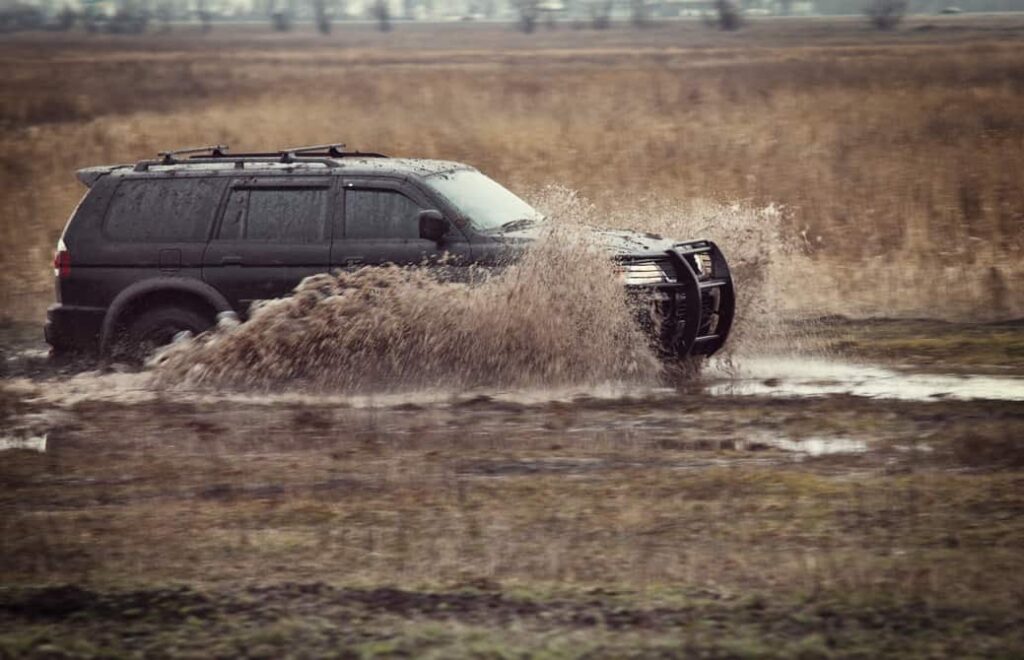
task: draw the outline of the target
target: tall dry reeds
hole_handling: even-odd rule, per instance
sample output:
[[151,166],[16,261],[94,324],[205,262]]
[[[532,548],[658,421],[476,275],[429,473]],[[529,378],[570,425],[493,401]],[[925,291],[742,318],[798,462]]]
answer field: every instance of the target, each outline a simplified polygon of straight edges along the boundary
[[[499,43],[487,51],[393,48],[374,41],[364,48],[341,50],[287,42],[258,52],[186,45],[144,55],[125,47],[64,53],[62,67],[49,67],[61,50],[37,50],[13,71],[0,103],[4,222],[1,226],[4,316],[37,319],[49,297],[49,251],[83,189],[72,176],[76,166],[133,160],[172,146],[224,142],[240,148],[270,148],[342,138],[354,146],[397,154],[466,160],[520,190],[555,182],[579,190],[603,210],[637,209],[636,199],[654,199],[660,208],[677,202],[682,215],[691,199],[781,207],[784,233],[799,249],[787,259],[793,294],[786,303],[797,313],[915,314],[982,317],[1024,315],[1024,113],[1024,49],[1010,39],[929,36],[900,42],[865,34],[845,41],[764,38],[754,30],[750,46],[734,40],[695,48],[663,48],[641,52],[615,46],[628,38],[625,30],[608,33],[612,47],[525,49],[522,35],[499,33]],[[665,41],[668,32],[653,30],[633,38]]]

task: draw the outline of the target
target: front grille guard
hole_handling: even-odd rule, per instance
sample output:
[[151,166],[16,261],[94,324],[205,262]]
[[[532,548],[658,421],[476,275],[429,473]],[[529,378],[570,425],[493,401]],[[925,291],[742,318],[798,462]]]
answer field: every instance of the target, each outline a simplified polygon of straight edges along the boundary
[[[700,355],[711,356],[723,346],[731,330],[735,311],[735,291],[728,265],[720,249],[711,240],[698,240],[675,244],[669,251],[630,256],[623,261],[656,259],[669,260],[676,274],[676,281],[653,284],[626,285],[628,289],[641,295],[652,293],[656,295],[657,321],[656,333],[660,349],[668,355],[680,358]],[[707,262],[701,255],[710,256],[710,272],[704,272],[703,264]]]

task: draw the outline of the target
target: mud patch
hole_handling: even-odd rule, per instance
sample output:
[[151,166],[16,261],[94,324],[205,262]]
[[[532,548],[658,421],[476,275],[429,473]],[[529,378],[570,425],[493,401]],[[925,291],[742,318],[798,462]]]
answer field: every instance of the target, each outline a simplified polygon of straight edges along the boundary
[[[467,656],[530,656],[589,657],[656,656],[738,657],[736,649],[761,649],[766,638],[779,656],[826,656],[829,648],[838,647],[858,656],[904,657],[922,651],[952,656],[967,641],[981,649],[1019,650],[1020,615],[1007,611],[979,611],[966,606],[925,607],[905,599],[849,599],[815,596],[797,600],[753,594],[740,595],[714,589],[680,590],[664,604],[645,602],[641,594],[606,587],[546,597],[507,594],[498,583],[479,578],[472,586],[422,591],[384,587],[367,589],[337,587],[320,582],[257,585],[229,590],[205,591],[185,587],[103,592],[71,585],[0,592],[0,652],[10,656],[65,657],[115,655],[281,657],[300,649],[309,656],[374,657]],[[943,633],[952,625],[960,632],[954,640]]]

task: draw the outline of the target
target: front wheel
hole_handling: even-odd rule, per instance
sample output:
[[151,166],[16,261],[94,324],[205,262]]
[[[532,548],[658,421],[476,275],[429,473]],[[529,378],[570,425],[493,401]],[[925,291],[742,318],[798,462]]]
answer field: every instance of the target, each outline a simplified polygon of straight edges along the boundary
[[678,387],[691,385],[699,379],[708,359],[703,356],[688,356],[683,358],[673,357],[665,359],[663,375],[666,384],[672,387]]
[[179,306],[163,306],[143,312],[131,321],[116,348],[115,355],[133,362],[141,362],[155,350],[170,343],[179,332],[188,331],[195,335],[207,330],[214,324],[207,316],[191,308]]

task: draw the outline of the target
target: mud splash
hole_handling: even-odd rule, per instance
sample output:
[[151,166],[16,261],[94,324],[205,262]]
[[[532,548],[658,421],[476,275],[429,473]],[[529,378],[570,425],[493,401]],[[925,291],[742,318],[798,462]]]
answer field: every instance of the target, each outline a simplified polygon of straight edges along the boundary
[[625,293],[608,258],[570,226],[554,223],[547,233],[520,260],[496,275],[472,269],[466,282],[444,282],[424,268],[381,267],[306,279],[290,297],[261,303],[245,324],[224,323],[200,337],[171,346],[153,361],[154,384],[165,387],[225,387],[266,390],[284,385],[335,391],[390,391],[429,388],[453,390],[484,386],[536,387],[613,381],[643,382],[658,378],[661,367],[629,311]]
[[242,326],[225,324],[199,338],[171,347],[153,361],[153,382],[163,388],[221,387],[267,390],[282,386],[346,392],[442,389],[451,392],[477,387],[551,388],[619,383],[656,385],[664,370],[651,351],[648,338],[637,326],[609,258],[595,243],[588,227],[633,229],[678,239],[713,238],[725,246],[739,290],[738,320],[725,355],[762,351],[774,335],[780,317],[774,294],[773,264],[789,249],[779,234],[781,215],[775,208],[755,209],[710,204],[685,208],[647,200],[638,208],[607,214],[566,188],[548,187],[531,195],[533,203],[551,219],[543,236],[514,264],[495,275],[473,268],[466,282],[440,282],[427,269],[384,267],[308,279],[288,298],[262,303]]
[[[720,355],[739,360],[741,356],[781,350],[791,351],[809,351],[807,339],[819,331],[813,323],[805,323],[798,332],[782,325],[800,309],[803,317],[808,310],[801,308],[801,293],[791,285],[795,281],[807,284],[794,265],[806,252],[807,243],[803,236],[789,236],[784,231],[785,209],[776,205],[758,206],[736,202],[723,203],[705,199],[696,199],[682,203],[654,196],[645,197],[602,210],[569,188],[550,186],[534,192],[530,199],[535,206],[553,217],[585,218],[588,224],[607,229],[625,229],[654,234],[677,240],[708,239],[716,242],[726,255],[736,285],[737,305],[736,317],[730,338]],[[777,340],[785,335],[785,346]]]

